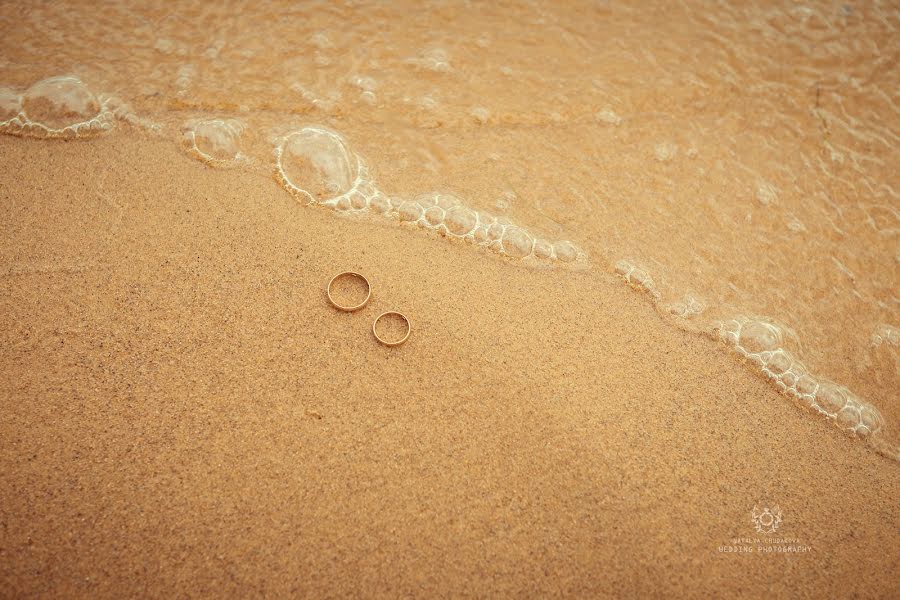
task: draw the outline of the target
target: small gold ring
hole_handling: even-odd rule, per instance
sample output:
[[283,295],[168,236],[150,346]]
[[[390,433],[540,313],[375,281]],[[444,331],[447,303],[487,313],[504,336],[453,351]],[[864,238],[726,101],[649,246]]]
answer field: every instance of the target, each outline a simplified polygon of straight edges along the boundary
[[[366,277],[358,273],[349,271],[337,274],[330,280],[326,289],[329,302],[336,308],[341,311],[350,312],[356,311],[364,307],[368,302],[371,296],[371,286]],[[336,302],[332,296],[331,289],[334,282],[339,278],[344,276],[355,277],[360,279],[366,284],[367,292],[365,299],[360,304],[353,306],[344,306]]]
[[[377,340],[381,343],[387,346],[397,346],[404,343],[408,338],[411,332],[411,324],[408,318],[401,313],[394,311],[383,312],[379,317],[378,316],[375,320],[372,327],[373,333]],[[396,315],[402,318],[406,323],[406,333],[401,339],[394,341],[388,341],[382,338],[377,332],[377,323],[384,317],[389,315]]]

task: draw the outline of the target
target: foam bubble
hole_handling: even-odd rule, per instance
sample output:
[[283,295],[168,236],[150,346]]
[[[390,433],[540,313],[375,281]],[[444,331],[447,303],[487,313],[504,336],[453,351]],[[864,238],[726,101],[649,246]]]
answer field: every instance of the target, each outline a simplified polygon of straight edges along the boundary
[[368,201],[366,197],[358,190],[354,190],[348,195],[350,205],[353,209],[358,210],[362,210],[368,207]]
[[461,204],[461,200],[455,196],[451,194],[445,193],[438,193],[434,194],[434,198],[435,204],[445,210],[446,210],[454,206],[457,206]]
[[556,257],[563,262],[571,262],[577,259],[579,252],[575,245],[568,241],[559,241],[554,246],[554,252]]
[[522,258],[532,253],[534,242],[534,238],[525,230],[515,226],[508,226],[505,230],[501,241],[503,250],[512,257]]
[[742,328],[739,337],[738,342],[743,348],[749,352],[754,353],[774,350],[782,345],[782,335],[780,329],[776,326],[770,323],[762,321],[751,321]]
[[533,251],[535,256],[542,259],[548,259],[552,257],[553,253],[553,246],[548,241],[541,239],[537,239],[534,243]]
[[376,213],[382,214],[388,211],[392,208],[392,204],[389,198],[384,194],[379,191],[377,191],[373,196],[369,203],[369,207]]
[[820,409],[830,416],[834,416],[846,406],[847,402],[847,395],[842,388],[829,382],[827,382],[820,385],[816,392],[816,401]]
[[468,207],[454,193],[432,192],[419,195],[415,200],[391,199],[377,188],[362,160],[351,152],[343,138],[336,133],[318,126],[308,126],[282,137],[276,148],[276,176],[288,191],[309,201],[342,211],[370,212],[428,229],[471,243],[484,246],[502,254],[517,258],[537,258],[571,263],[586,260],[585,254],[569,241],[553,243],[535,239],[531,233],[504,220],[498,220],[487,213],[480,213]]
[[863,438],[868,438],[881,432],[885,421],[876,408],[857,397],[848,389],[833,382],[815,376],[783,346],[783,334],[780,328],[765,320],[740,317],[719,324],[719,335],[740,354],[759,367],[763,374],[782,391],[795,399],[801,406],[823,415],[842,429]]
[[445,213],[443,209],[438,206],[432,206],[424,211],[424,217],[426,222],[433,227],[435,227],[443,223]]
[[183,139],[186,150],[197,158],[213,165],[226,164],[243,158],[241,151],[241,135],[244,127],[239,121],[228,119],[209,119],[190,122],[185,125]]
[[73,76],[57,76],[42,80],[34,84],[20,96],[8,87],[0,90],[0,131],[15,135],[39,137],[79,137],[97,134],[113,129],[114,115],[108,108],[107,103],[98,99],[81,80]]
[[277,168],[283,185],[293,193],[305,196],[315,202],[323,202],[337,197],[348,192],[355,182],[358,172],[358,159],[352,155],[341,137],[330,131],[317,127],[305,127],[286,136],[277,150]]
[[398,208],[398,214],[401,221],[417,221],[421,218],[423,211],[422,207],[417,202],[411,201],[403,201]]
[[652,297],[658,299],[659,293],[652,278],[648,272],[627,260],[619,260],[615,266],[615,271],[625,279],[629,284],[638,289],[647,293]]
[[692,317],[701,313],[706,309],[700,301],[689,295],[685,295],[682,300],[669,306],[669,312],[674,315],[687,318]]
[[445,224],[450,233],[457,236],[464,236],[473,231],[478,222],[478,216],[475,211],[464,206],[453,206],[447,210]]
[[792,356],[780,349],[770,355],[771,356],[766,364],[766,367],[773,377],[781,377],[787,373],[791,368],[793,364]]
[[851,406],[847,406],[839,411],[836,417],[838,425],[845,429],[856,429],[861,420],[860,411]]
[[79,79],[71,76],[59,76],[39,81],[26,91],[23,98],[23,111],[31,121],[41,123],[49,128],[60,129],[95,118],[99,115],[101,108],[99,101]]

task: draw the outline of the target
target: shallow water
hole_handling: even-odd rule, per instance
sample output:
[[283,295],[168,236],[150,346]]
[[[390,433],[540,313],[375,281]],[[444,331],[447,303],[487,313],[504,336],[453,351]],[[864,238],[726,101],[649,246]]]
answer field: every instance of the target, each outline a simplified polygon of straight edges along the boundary
[[[880,439],[879,449],[896,455],[900,380],[898,274],[900,270],[900,187],[898,164],[900,9],[882,3],[618,3],[489,5],[437,2],[421,9],[407,3],[219,5],[198,2],[118,3],[99,12],[89,3],[4,4],[0,50],[0,129],[11,135],[70,138],[110,135],[162,136],[213,168],[244,169],[276,178],[302,204],[320,204],[339,214],[379,219],[460,239],[517,268],[597,269],[617,272],[676,326],[719,337],[797,403],[861,437]],[[336,218],[334,227],[355,227],[352,221]]]

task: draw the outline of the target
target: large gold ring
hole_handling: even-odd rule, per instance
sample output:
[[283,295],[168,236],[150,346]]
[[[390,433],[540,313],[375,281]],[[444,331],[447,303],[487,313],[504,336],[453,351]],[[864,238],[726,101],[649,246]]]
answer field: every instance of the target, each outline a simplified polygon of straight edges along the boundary
[[[411,332],[411,325],[409,319],[401,313],[394,311],[388,311],[377,317],[373,323],[372,329],[374,335],[379,342],[387,346],[397,346],[404,343],[408,338]],[[377,331],[377,324],[382,318],[389,315],[396,315],[402,318],[406,324],[406,332],[400,340],[388,341],[380,336]]]
[[[364,307],[368,302],[371,296],[371,286],[368,280],[362,275],[358,273],[349,271],[340,273],[334,276],[329,282],[326,290],[327,292],[328,299],[333,306],[339,310],[347,312],[351,312],[356,311]],[[334,282],[339,278],[344,277],[355,277],[361,279],[365,283],[367,291],[366,296],[362,302],[354,306],[344,306],[338,303],[332,296],[331,289]]]

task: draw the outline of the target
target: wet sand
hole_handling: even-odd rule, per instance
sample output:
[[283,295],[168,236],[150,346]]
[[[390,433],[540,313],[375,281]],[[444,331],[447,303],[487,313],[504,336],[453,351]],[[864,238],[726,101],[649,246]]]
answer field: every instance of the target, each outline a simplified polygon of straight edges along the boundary
[[[897,597],[900,466],[787,401],[716,342],[671,328],[644,297],[603,271],[542,270],[402,227],[359,221],[336,226],[333,212],[299,205],[270,177],[210,168],[183,155],[170,141],[115,135],[85,143],[0,138],[0,440],[0,588],[4,597],[441,596],[714,596]],[[373,300],[359,313],[343,314],[328,306],[323,286],[334,273],[351,268],[373,282]],[[395,350],[379,346],[370,333],[374,316],[393,308],[408,314],[415,328],[408,342]],[[723,553],[738,538],[791,538],[810,550],[794,553]],[[751,510],[776,505],[784,516],[775,536],[755,533]]]

